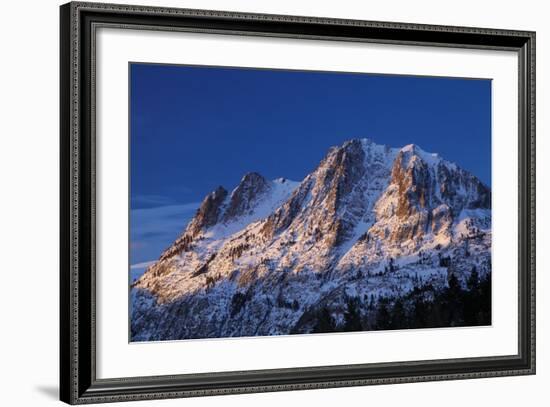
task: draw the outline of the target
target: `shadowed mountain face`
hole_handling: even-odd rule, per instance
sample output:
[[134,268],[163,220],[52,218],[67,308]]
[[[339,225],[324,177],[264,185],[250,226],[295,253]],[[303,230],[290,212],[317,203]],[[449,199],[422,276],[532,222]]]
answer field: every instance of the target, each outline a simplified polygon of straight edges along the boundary
[[371,305],[387,300],[391,304],[407,299],[422,287],[431,287],[434,292],[423,297],[438,298],[438,290],[449,289],[450,280],[460,289],[468,287],[472,274],[480,280],[491,272],[491,191],[474,176],[435,154],[426,153],[414,144],[397,149],[375,144],[367,139],[356,139],[330,149],[317,168],[299,183],[282,179],[270,181],[255,173],[246,174],[230,194],[221,186],[207,196],[184,232],[141,277],[132,287],[131,333],[134,341],[241,336],[275,335],[323,331],[350,330],[350,303],[355,307],[359,329],[369,329],[380,307]]

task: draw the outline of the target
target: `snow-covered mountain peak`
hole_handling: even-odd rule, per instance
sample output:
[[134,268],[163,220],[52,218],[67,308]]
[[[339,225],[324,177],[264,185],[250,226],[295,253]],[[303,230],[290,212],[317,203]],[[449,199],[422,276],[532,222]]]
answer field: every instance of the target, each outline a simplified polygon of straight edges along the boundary
[[264,183],[267,181],[266,180],[262,175],[257,172],[248,172],[241,178],[239,186],[243,186],[252,185],[260,183]]
[[352,152],[360,146],[364,152],[367,165],[374,161],[383,159],[386,164],[391,167],[395,159],[401,155],[407,166],[411,160],[421,160],[426,164],[432,166],[436,166],[441,163],[456,169],[456,165],[448,161],[442,159],[438,153],[431,153],[424,150],[416,144],[409,144],[400,148],[390,147],[382,144],[378,144],[369,138],[358,138],[356,139],[351,139],[345,142],[339,147],[334,147],[329,151],[329,155],[342,150],[348,152]]
[[400,151],[406,153],[406,152],[417,153],[425,153],[420,147],[415,144],[408,144],[401,148]]
[[[413,144],[400,148],[391,148],[363,138],[349,140],[337,147],[330,148],[317,167],[300,182],[280,178],[269,180],[255,172],[247,173],[231,193],[221,187],[208,194],[183,234],[134,285],[141,295],[153,295],[159,307],[168,307],[172,319],[163,318],[158,329],[169,337],[239,336],[288,332],[288,325],[297,331],[311,329],[306,317],[326,306],[338,312],[348,295],[383,293],[401,294],[414,287],[412,277],[441,286],[446,284],[449,273],[458,273],[462,279],[474,264],[480,270],[490,270],[491,222],[490,215],[491,191],[470,173],[432,153],[428,153]],[[146,329],[139,328],[137,337],[148,338]],[[457,256],[457,262],[451,269],[448,256]],[[181,315],[179,305],[172,310],[172,304],[184,304],[186,311]],[[387,274],[401,268],[394,277]],[[139,311],[147,314],[149,305]],[[241,311],[247,303],[247,314]],[[278,325],[278,321],[285,321],[285,326]]]
[[[431,166],[437,165],[445,161],[436,153],[430,153],[425,151],[415,144],[409,144],[400,149],[399,148],[399,153],[405,156],[409,162],[412,159],[420,159],[427,164]],[[448,164],[452,163],[446,162]]]
[[344,142],[341,146],[333,147],[333,149],[344,149],[361,147],[365,152],[372,151],[382,152],[386,150],[390,150],[389,147],[382,144],[378,144],[370,138],[353,138]]
[[187,228],[187,233],[193,236],[198,234],[202,229],[215,225],[218,221],[222,212],[223,204],[228,194],[227,190],[221,186],[218,186],[215,190],[208,194],[202,202],[196,214],[190,223]]
[[239,184],[232,192],[228,202],[227,202],[222,220],[228,222],[234,219],[251,213],[259,201],[268,193],[271,188],[271,183],[262,176],[255,172],[251,172],[244,175]]

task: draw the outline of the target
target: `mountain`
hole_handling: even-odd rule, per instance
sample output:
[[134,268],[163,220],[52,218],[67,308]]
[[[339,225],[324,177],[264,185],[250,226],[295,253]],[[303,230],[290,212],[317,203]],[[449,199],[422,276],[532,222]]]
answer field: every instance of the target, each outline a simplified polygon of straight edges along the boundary
[[[465,292],[491,275],[491,190],[473,175],[452,163],[412,145],[396,148],[378,145],[367,139],[353,139],[330,149],[317,168],[299,183],[283,179],[270,181],[256,173],[247,173],[231,193],[220,186],[207,196],[183,233],[132,286],[131,336],[133,341],[220,337],[273,335],[353,329],[353,317],[359,330],[384,326],[376,317],[387,306],[394,307],[404,301],[406,307],[417,307],[419,301],[432,303],[454,287]],[[436,303],[430,310],[435,315],[434,326],[445,326]],[[451,312],[450,323],[467,323],[467,318]],[[486,323],[485,319],[474,309],[476,321]]]

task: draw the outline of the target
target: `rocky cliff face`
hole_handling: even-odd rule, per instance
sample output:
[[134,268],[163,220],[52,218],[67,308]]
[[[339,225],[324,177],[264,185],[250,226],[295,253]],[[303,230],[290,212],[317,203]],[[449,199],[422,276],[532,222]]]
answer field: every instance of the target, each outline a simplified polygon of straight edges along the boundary
[[227,195],[227,191],[222,187],[220,186],[206,197],[201,204],[195,216],[192,220],[186,232],[187,233],[192,236],[196,236],[203,230],[216,224],[220,218],[220,215],[222,211],[222,206]]
[[255,205],[260,198],[269,191],[271,187],[268,181],[259,174],[257,173],[248,173],[243,178],[239,185],[232,194],[227,208],[225,212],[223,221],[227,222],[245,214],[250,214],[254,209]]
[[451,237],[453,221],[465,210],[490,210],[490,190],[472,175],[454,165],[443,160],[436,155],[427,154],[414,145],[404,147],[399,151],[393,163],[390,182],[388,187],[378,201],[376,210],[377,222],[371,231],[377,238],[386,239],[391,244],[418,242],[414,247],[419,248],[426,236],[434,236],[446,241]]
[[272,335],[312,331],[311,315],[322,309],[328,309],[337,321],[342,318],[344,301],[350,297],[374,297],[403,295],[422,282],[444,287],[452,274],[464,285],[472,266],[484,274],[490,272],[491,227],[490,220],[490,190],[471,174],[434,154],[430,154],[413,145],[398,149],[382,146],[365,139],[356,139],[331,149],[316,169],[299,183],[281,179],[270,182],[257,173],[246,174],[231,194],[220,187],[207,196],[185,232],[132,287],[132,340],[151,340],[238,336]]

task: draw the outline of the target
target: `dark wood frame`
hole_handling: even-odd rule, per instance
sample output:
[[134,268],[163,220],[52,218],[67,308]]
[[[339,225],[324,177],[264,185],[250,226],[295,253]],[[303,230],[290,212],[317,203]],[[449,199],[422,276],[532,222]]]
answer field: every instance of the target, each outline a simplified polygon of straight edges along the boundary
[[[61,196],[60,287],[60,399],[72,404],[304,389],[530,374],[535,374],[535,32],[518,31],[288,16],[73,2],[60,7],[61,34],[60,43]],[[95,54],[94,42],[95,29],[101,26],[113,26],[131,29],[166,30],[343,41],[369,42],[516,51],[519,56],[519,192],[519,267],[519,353],[509,356],[330,366],[168,376],[102,379],[96,379],[95,316]]]

